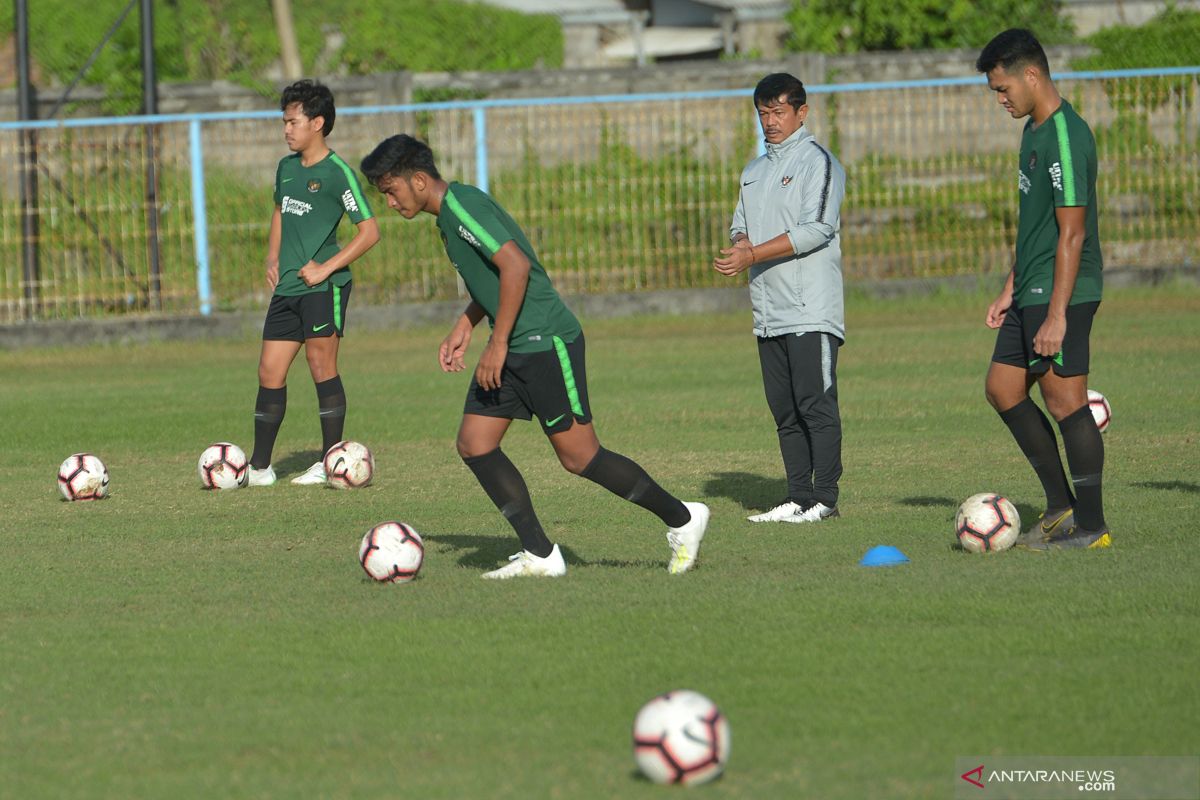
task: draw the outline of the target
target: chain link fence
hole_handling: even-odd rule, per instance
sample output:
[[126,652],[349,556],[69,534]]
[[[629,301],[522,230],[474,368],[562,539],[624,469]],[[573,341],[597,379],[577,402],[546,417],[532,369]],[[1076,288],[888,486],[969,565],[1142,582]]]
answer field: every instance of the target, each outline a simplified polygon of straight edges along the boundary
[[[561,291],[574,293],[730,285],[710,264],[726,240],[741,167],[759,151],[757,122],[747,93],[462,103],[341,111],[330,144],[353,166],[385,136],[406,130],[430,141],[446,178],[487,186],[525,228]],[[149,311],[194,312],[202,303],[197,285],[195,153],[201,152],[212,307],[218,310],[261,308],[269,298],[263,272],[275,164],[286,152],[277,113],[192,121],[187,117],[148,126],[137,120],[35,130],[39,191],[37,201],[39,274],[31,287],[22,274],[22,214],[17,194],[21,139],[16,122],[0,125],[0,263],[0,323]],[[1011,264],[1017,209],[1016,160],[1022,122],[1010,120],[980,79],[953,79],[937,83],[813,87],[809,126],[844,161],[848,184],[842,219],[844,266],[848,281],[1004,273]],[[1200,68],[1150,75],[1060,78],[1058,87],[1094,129],[1099,149],[1100,228],[1107,268],[1196,266],[1200,253]],[[384,239],[355,266],[357,299],[377,304],[454,297],[460,292],[431,220],[408,222],[392,214],[369,189]],[[145,169],[148,137],[154,137],[157,172],[158,275],[152,274]],[[199,151],[191,140],[193,125],[199,130]]]

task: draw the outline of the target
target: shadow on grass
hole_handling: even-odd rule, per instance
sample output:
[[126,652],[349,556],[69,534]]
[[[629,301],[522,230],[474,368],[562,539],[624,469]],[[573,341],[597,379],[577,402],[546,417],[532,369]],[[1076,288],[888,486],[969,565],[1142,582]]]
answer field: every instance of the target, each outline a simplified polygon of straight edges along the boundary
[[1136,487],[1170,491],[1178,491],[1195,494],[1200,492],[1200,484],[1181,481],[1144,481],[1130,484]]
[[915,496],[903,498],[899,500],[900,504],[913,507],[956,507],[959,502],[951,498],[945,497],[923,496]]
[[704,485],[705,497],[720,497],[732,500],[747,510],[765,510],[774,506],[787,494],[786,481],[780,478],[770,478],[760,475],[742,472],[723,472],[714,474]]
[[1039,515],[1042,513],[1043,509],[1022,503],[1013,503],[1020,517],[1022,530],[1029,528],[1031,524],[1039,519]]
[[[422,534],[425,541],[447,546],[458,551],[463,551],[457,562],[460,566],[489,570],[505,564],[510,556],[521,550],[521,545],[515,536],[466,534]],[[587,566],[591,563],[581,559],[568,547],[559,544],[560,550],[568,565]]]
[[293,453],[282,459],[272,463],[279,479],[294,477],[305,471],[315,463],[323,458],[323,452],[316,450],[305,450]]

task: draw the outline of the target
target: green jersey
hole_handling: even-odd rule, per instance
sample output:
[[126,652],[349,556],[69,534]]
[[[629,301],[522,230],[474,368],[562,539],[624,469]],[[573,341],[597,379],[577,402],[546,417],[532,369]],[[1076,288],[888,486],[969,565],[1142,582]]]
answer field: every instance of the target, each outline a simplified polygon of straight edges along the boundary
[[1060,107],[1037,128],[1031,120],[1027,122],[1022,136],[1019,169],[1019,219],[1016,246],[1013,299],[1017,307],[1049,304],[1052,289],[1059,230],[1055,214],[1055,208],[1085,206],[1085,234],[1077,277],[1069,305],[1100,301],[1102,289],[1102,260],[1097,220],[1097,155],[1094,137],[1087,124],[1064,99]]
[[507,241],[514,241],[528,259],[531,265],[524,302],[518,314],[508,343],[510,352],[518,353],[543,351],[554,348],[552,336],[569,343],[580,335],[582,326],[561,300],[521,228],[495,200],[477,187],[451,182],[442,203],[437,222],[448,257],[461,276],[472,299],[483,308],[493,326],[499,306],[499,268],[490,260]]
[[280,209],[282,226],[279,259],[279,280],[275,290],[275,295],[292,296],[327,291],[329,282],[342,287],[351,281],[351,274],[348,267],[338,270],[322,283],[309,288],[298,275],[298,271],[311,260],[321,264],[338,253],[337,228],[345,213],[356,224],[373,216],[354,171],[335,153],[331,151],[322,160],[308,167],[302,166],[300,154],[294,153],[282,159],[277,168],[274,199]]

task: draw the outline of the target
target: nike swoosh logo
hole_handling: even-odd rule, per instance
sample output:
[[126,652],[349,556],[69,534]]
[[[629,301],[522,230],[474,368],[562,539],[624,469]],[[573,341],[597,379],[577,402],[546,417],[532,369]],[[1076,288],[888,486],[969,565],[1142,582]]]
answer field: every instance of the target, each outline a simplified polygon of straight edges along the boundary
[[285,183],[290,181],[294,179],[290,178],[285,178],[281,179],[281,183]]
[[757,182],[757,178],[756,180],[749,181],[747,182],[743,182],[742,186],[747,186]]
[[312,330],[314,333],[322,330],[331,323],[326,323],[319,326],[313,326]]
[[565,413],[559,415],[559,416],[545,422],[546,427],[553,427],[554,425],[565,417]]

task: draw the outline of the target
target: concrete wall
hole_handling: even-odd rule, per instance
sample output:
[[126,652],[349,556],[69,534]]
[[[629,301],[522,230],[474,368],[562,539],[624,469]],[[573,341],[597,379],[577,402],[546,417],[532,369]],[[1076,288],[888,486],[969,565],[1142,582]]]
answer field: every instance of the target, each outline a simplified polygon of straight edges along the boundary
[[[716,89],[750,89],[767,72],[791,71],[808,84],[866,82],[967,76],[974,75],[975,50],[848,54],[844,56],[796,54],[785,57],[752,61],[692,61],[651,65],[643,68],[627,67],[517,71],[513,72],[387,73],[365,76],[323,78],[335,91],[339,107],[411,103],[430,92],[454,92],[463,97],[507,98],[642,93]],[[276,109],[277,99],[224,81],[208,83],[161,84],[158,90],[161,113],[267,110]],[[72,95],[72,117],[104,115],[101,89],[79,86]],[[1052,70],[1064,72],[1070,59],[1092,52],[1084,46],[1049,48]],[[12,87],[0,92],[0,120],[16,119],[16,93]],[[42,89],[39,98],[39,116],[48,114],[62,90]]]

